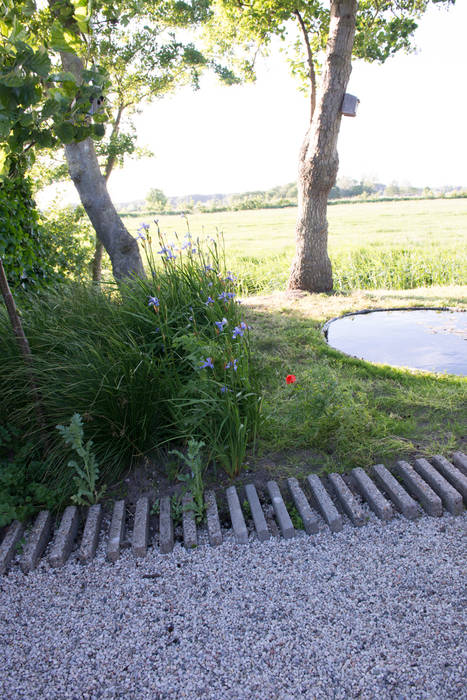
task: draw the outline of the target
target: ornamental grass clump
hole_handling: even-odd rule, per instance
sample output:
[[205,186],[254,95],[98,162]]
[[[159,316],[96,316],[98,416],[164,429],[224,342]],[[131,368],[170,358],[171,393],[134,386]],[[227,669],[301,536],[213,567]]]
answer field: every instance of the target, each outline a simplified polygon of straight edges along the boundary
[[[236,475],[243,466],[247,444],[254,439],[259,419],[260,399],[250,357],[249,330],[236,296],[235,277],[225,269],[222,240],[212,239],[202,244],[189,235],[166,242],[156,227],[159,246],[153,248],[150,229],[147,225],[138,234],[148,260],[148,277],[119,285],[102,285],[102,291],[91,285],[70,283],[30,296],[21,311],[25,331],[31,345],[34,372],[42,399],[50,442],[45,467],[48,479],[70,490],[73,480],[61,439],[54,426],[69,423],[74,414],[79,413],[83,422],[84,440],[92,440],[95,457],[100,466],[100,479],[109,484],[136,459],[162,446],[183,447],[190,438],[205,442],[206,462],[219,462],[229,475]],[[5,312],[0,307],[0,421],[16,426],[24,437],[33,441],[38,429],[24,363],[18,355]]]

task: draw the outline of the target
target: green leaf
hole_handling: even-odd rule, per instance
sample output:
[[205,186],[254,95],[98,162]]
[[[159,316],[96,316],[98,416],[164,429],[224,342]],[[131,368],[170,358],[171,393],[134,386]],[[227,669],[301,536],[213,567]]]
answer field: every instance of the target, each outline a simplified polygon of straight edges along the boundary
[[93,134],[95,138],[102,138],[105,134],[105,126],[102,124],[98,123],[93,125]]
[[55,20],[51,28],[51,48],[62,52],[79,53],[82,47],[82,43],[77,35],[67,30],[60,24],[58,20]]
[[48,79],[52,82],[71,82],[75,84],[77,83],[75,76],[71,72],[64,71],[57,73],[51,74]]
[[63,122],[55,126],[54,130],[58,138],[65,144],[72,143],[74,136],[74,130],[73,125],[69,122]]
[[10,120],[4,115],[0,114],[0,139],[5,139],[8,137],[10,132],[11,126]]
[[41,48],[36,52],[33,55],[28,61],[28,65],[31,70],[36,73],[42,77],[47,77],[50,71],[51,65],[51,61],[46,52],[45,49]]
[[19,73],[18,69],[14,69],[14,70],[10,72],[0,76],[0,83],[8,87],[20,87],[24,84],[25,78]]

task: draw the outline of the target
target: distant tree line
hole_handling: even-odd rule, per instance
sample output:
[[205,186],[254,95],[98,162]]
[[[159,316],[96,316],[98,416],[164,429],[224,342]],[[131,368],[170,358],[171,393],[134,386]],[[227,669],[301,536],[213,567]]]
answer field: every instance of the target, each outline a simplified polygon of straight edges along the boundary
[[[293,207],[297,207],[297,183],[289,183],[266,190],[258,190],[229,195],[220,193],[211,195],[194,194],[186,197],[167,197],[162,190],[154,188],[150,189],[145,201],[134,201],[121,206],[120,211],[129,213],[147,210],[157,213],[199,212],[204,213],[214,212]],[[364,200],[446,197],[467,197],[467,191],[460,187],[446,186],[438,188],[420,187],[394,182],[386,184],[367,179],[359,180],[347,177],[338,178],[328,197],[329,201],[347,200]]]

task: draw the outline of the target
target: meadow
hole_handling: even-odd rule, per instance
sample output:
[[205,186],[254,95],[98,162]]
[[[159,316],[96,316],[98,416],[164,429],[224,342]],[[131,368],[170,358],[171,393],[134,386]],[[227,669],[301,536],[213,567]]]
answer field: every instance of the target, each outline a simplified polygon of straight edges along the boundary
[[[193,235],[203,237],[219,233],[224,235],[227,264],[239,277],[239,290],[244,296],[243,303],[251,328],[252,355],[263,386],[263,419],[255,455],[250,454],[250,469],[263,470],[265,479],[305,473],[311,465],[318,470],[344,470],[357,465],[366,467],[379,461],[392,465],[397,459],[467,448],[467,380],[462,377],[439,375],[374,365],[340,355],[326,344],[320,331],[323,322],[335,316],[360,309],[423,305],[467,309],[467,200],[463,199],[427,200],[333,204],[328,208],[330,256],[333,264],[335,293],[291,296],[284,291],[294,248],[295,209],[261,210],[188,215],[188,224]],[[142,223],[156,219],[168,237],[185,234],[187,222],[182,216],[148,215],[123,219],[134,234]],[[296,385],[286,387],[284,379],[290,372],[298,377]]]
[[[81,503],[97,499],[103,481],[114,496],[124,474],[138,481],[142,464],[153,465],[159,483],[169,487],[197,472],[199,484],[217,488],[233,483],[304,476],[312,470],[323,473],[383,462],[390,467],[397,460],[467,449],[467,378],[371,364],[343,355],[328,346],[320,330],[327,319],[359,309],[410,306],[453,307],[467,311],[467,200],[429,200],[330,205],[329,244],[336,290],[331,294],[286,293],[285,284],[293,251],[294,209],[287,209],[157,217],[167,246],[177,232],[184,255],[175,254],[166,246],[160,256],[154,215],[124,218],[133,235],[145,222],[152,240],[139,240],[148,261],[148,280],[120,292],[105,283],[100,290],[87,279],[63,281],[46,291],[17,298],[32,350],[35,376],[48,418],[46,459],[37,432],[26,367],[19,356],[6,314],[0,308],[0,389],[4,400],[0,405],[0,527],[15,517],[23,519],[44,508],[59,510],[72,498]],[[78,479],[70,468],[75,451],[85,462]],[[225,248],[209,238],[223,232]],[[207,238],[204,254],[194,238]],[[172,446],[180,447],[177,461],[170,457]],[[183,459],[193,460],[187,475]],[[297,377],[293,384],[285,382],[288,374]],[[185,238],[189,225],[193,238]]]
[[[389,288],[400,289],[425,286],[467,283],[467,199],[428,199],[396,202],[363,202],[331,205],[328,209],[329,229],[329,252],[333,265],[335,290],[344,292],[353,289]],[[294,250],[295,208],[195,214],[187,216],[192,235],[203,237],[221,232],[225,240],[227,263],[239,275],[242,292],[248,294],[283,289],[287,281],[288,271]],[[187,222],[180,216],[155,215],[162,231],[170,237],[174,233],[185,234]],[[135,233],[143,222],[151,223],[154,215],[124,216],[124,221],[131,233]]]

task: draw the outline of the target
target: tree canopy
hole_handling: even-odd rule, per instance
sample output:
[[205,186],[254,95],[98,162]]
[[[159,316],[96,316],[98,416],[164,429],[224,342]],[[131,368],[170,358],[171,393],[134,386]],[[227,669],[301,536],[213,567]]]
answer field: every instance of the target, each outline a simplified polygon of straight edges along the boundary
[[[60,3],[60,10],[57,16],[52,16],[49,8],[43,5],[39,8],[33,0],[0,0],[0,164],[3,175],[24,170],[33,162],[36,148],[52,147],[59,142],[65,143],[90,137],[101,138],[104,133],[104,116],[97,113],[91,115],[91,106],[103,91],[106,81],[105,74],[93,65],[87,67],[79,83],[72,73],[61,70],[58,58],[60,50],[75,53],[86,52],[85,32],[89,30],[88,0],[72,0]],[[71,16],[76,23],[77,33],[71,33],[66,26]]]

